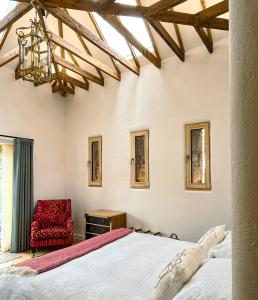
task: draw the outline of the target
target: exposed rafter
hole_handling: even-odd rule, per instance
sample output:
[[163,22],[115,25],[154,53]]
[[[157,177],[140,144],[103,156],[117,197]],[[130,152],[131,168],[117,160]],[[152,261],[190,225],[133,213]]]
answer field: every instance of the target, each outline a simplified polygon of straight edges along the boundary
[[55,54],[52,56],[54,56],[55,62],[59,65],[60,65],[73,72],[78,74],[79,75],[83,76],[92,81],[98,84],[103,86],[104,84],[104,83],[101,79],[85,70],[80,67],[77,66],[64,59],[63,59]]
[[140,52],[152,63],[157,67],[160,68],[161,66],[161,61],[159,57],[157,57],[150,51],[141,44],[134,36],[121,22],[117,17],[113,16],[106,15],[102,15],[102,17],[114,27],[124,38]]
[[121,79],[119,75],[115,72],[108,66],[107,66],[91,56],[85,53],[78,48],[74,46],[61,37],[51,32],[51,40],[56,44],[62,48],[60,49],[64,49],[71,53],[75,55],[79,58],[93,66],[101,70],[108,75],[118,80],[120,80]]
[[11,29],[12,25],[10,25],[5,31],[0,39],[0,50],[1,50],[6,40]]
[[0,32],[1,32],[9,27],[15,22],[19,19],[29,11],[30,11],[32,7],[30,3],[30,1],[27,2],[29,3],[21,3],[19,4],[8,14],[0,21]]
[[184,49],[183,49],[179,46],[177,44],[161,23],[159,22],[151,21],[153,22],[150,22],[153,27],[158,33],[161,37],[173,51],[180,59],[180,60],[184,61],[185,59],[185,54]]
[[47,8],[47,9],[51,14],[64,23],[69,27],[80,34],[82,36],[93,44],[100,49],[111,56],[136,74],[139,75],[139,71],[133,64],[128,61],[113,49],[111,48],[104,42],[96,36],[89,30],[84,26],[78,22],[73,18],[65,11],[59,8]]
[[[52,61],[55,71],[52,83],[52,92],[60,92],[63,97],[68,93],[75,94],[75,87],[89,90],[89,80],[103,86],[104,84],[104,73],[117,80],[121,80],[120,64],[136,74],[140,74],[140,65],[135,52],[135,48],[148,60],[157,67],[161,68],[161,59],[152,32],[155,31],[181,60],[185,61],[185,51],[179,25],[186,25],[194,28],[209,52],[213,53],[213,42],[211,29],[229,30],[229,19],[219,17],[229,11],[228,0],[216,0],[219,2],[207,8],[204,0],[200,0],[202,10],[194,14],[176,11],[176,6],[190,0],[159,0],[148,6],[142,6],[140,0],[136,0],[137,5],[128,5],[119,3],[113,0],[40,0],[40,5],[42,9],[38,9],[38,15],[43,25],[43,29],[46,36],[50,37],[53,47]],[[125,38],[132,55],[132,60],[125,58],[107,43],[101,30],[92,13],[96,12],[101,16],[118,32]],[[0,22],[0,32],[4,32],[0,41],[0,52],[13,24],[32,9],[31,0],[18,0],[19,4],[6,16]],[[128,16],[142,18],[153,46],[153,53],[141,41],[137,39],[121,20],[120,16]],[[96,32],[94,33],[84,24],[80,23],[68,13],[67,9],[83,10],[88,13]],[[94,57],[89,49],[88,44],[92,44],[111,58],[113,68]],[[19,54],[18,47],[0,56],[0,67],[17,58]],[[42,10],[45,10],[58,20],[58,35],[49,30],[46,18]],[[68,41],[64,35],[64,24],[74,31],[80,43],[80,48]],[[173,38],[162,22],[173,24],[177,39]],[[86,62],[96,70],[98,76],[92,74],[82,62]],[[71,71],[82,77],[82,81],[71,76]],[[19,80],[19,64],[15,72],[15,78]],[[56,53],[56,48],[60,49],[60,57]],[[70,61],[66,60],[69,55]]]
[[[229,24],[228,19],[220,19],[215,17],[223,14],[228,11],[228,1],[224,0],[196,14],[183,13],[170,10],[166,10],[158,13],[149,15],[149,11],[150,7],[140,6],[135,6],[116,3],[109,5],[101,10],[101,13],[108,15],[125,16],[131,16],[145,18],[151,20],[162,22],[166,22],[192,26],[198,26],[217,29],[224,30],[228,30]],[[81,10],[96,12],[100,12],[98,6],[94,0],[79,0],[75,1],[67,0],[43,0],[44,5],[50,7],[60,7]],[[30,0],[18,0],[21,2],[30,2]],[[175,1],[170,0],[171,3]],[[160,0],[159,2],[164,0]]]

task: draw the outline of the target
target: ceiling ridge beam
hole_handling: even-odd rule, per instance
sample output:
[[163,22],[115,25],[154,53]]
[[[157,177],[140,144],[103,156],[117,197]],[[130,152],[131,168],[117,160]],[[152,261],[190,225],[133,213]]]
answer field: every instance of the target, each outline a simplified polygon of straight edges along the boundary
[[150,21],[150,23],[160,36],[167,44],[172,50],[179,58],[181,61],[185,61],[185,52],[183,48],[182,50],[180,46],[179,46],[168,32],[161,23],[153,21]]
[[96,36],[89,30],[77,21],[64,11],[59,8],[52,8],[46,7],[47,11],[52,14],[52,15],[58,19],[59,19],[69,27],[78,33],[104,52],[110,55],[115,59],[117,60],[126,67],[132,71],[136,74],[139,75],[139,69],[130,62],[123,57],[117,52]]
[[134,36],[121,22],[116,16],[106,15],[101,14],[101,16],[117,30],[131,45],[138,49],[138,51],[142,53],[142,55],[158,68],[162,67],[161,66],[161,62],[160,58],[156,57],[153,53],[143,46]]
[[[229,30],[229,20],[216,18],[206,20],[199,24],[198,17],[196,14],[177,12],[169,10],[154,14],[150,16],[145,16],[148,12],[148,7],[144,6],[135,6],[117,3],[114,3],[101,10],[101,13],[106,14],[104,15],[128,16],[145,18],[148,20],[152,20],[162,22],[174,23],[191,26],[199,26],[203,27],[216,29],[221,30]],[[44,6],[49,10],[53,10],[60,9],[60,7],[74,9],[82,10],[90,12],[98,12],[96,2],[92,0],[77,0],[76,2],[69,0],[44,0]],[[20,1],[29,3],[32,0],[18,0]],[[218,14],[222,14],[221,10]]]

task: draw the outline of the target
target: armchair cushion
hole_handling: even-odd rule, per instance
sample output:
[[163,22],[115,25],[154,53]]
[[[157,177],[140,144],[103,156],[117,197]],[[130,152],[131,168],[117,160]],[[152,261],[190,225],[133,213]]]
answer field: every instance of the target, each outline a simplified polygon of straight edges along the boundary
[[69,231],[66,227],[58,226],[50,226],[50,227],[42,229],[36,232],[35,237],[36,240],[47,239],[52,238],[50,239],[59,238],[65,238],[70,236],[71,234],[70,229]]
[[51,219],[50,218],[47,214],[43,213],[36,213],[33,217],[34,221],[38,221],[39,224],[42,229],[46,228],[52,225]]

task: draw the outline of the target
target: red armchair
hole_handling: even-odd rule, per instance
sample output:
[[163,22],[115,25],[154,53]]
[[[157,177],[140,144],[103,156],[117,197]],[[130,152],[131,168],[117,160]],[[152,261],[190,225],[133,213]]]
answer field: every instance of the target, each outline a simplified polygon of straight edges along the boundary
[[71,212],[71,199],[63,199],[61,200],[39,200],[37,203],[36,209],[33,217],[34,221],[32,222],[31,229],[31,237],[30,242],[33,253],[37,250],[35,249],[40,247],[59,246],[63,246],[72,245],[73,241],[73,224]]

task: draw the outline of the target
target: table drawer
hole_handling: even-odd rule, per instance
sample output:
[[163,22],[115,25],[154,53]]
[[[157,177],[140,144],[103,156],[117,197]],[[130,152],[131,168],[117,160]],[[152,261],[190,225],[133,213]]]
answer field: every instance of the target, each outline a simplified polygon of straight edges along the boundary
[[90,233],[101,234],[105,233],[111,230],[109,229],[111,228],[107,227],[101,226],[89,224],[86,224],[86,231]]
[[96,224],[108,226],[110,226],[110,222],[111,222],[110,218],[104,218],[92,216],[86,216],[86,222]]

